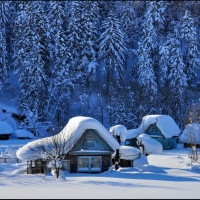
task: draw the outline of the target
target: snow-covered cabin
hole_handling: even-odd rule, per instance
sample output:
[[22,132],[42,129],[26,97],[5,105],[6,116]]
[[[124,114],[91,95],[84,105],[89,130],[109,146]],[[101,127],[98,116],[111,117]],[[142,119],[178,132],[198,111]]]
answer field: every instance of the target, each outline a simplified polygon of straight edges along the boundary
[[128,130],[127,131],[126,136],[126,140],[125,144],[129,146],[132,146],[136,148],[139,148],[137,142],[137,137],[142,133],[137,129],[130,129]]
[[133,134],[129,133],[129,137],[128,135],[127,140],[129,140],[131,143],[131,139],[133,139],[140,135],[141,134],[145,133],[156,140],[162,144],[164,150],[172,149],[177,147],[177,143],[179,136],[180,132],[181,132],[178,126],[172,117],[168,115],[148,115],[143,117],[141,125],[136,129],[133,130],[132,133]]
[[[109,169],[112,165],[112,154],[119,148],[119,144],[113,136],[100,122],[93,118],[89,117],[78,116],[70,119],[68,123],[64,128],[59,134],[62,134],[68,138],[69,138],[66,144],[65,160],[66,162],[62,162],[69,166],[62,166],[70,172],[75,173],[79,172],[92,173],[103,172]],[[34,168],[32,165],[32,160],[36,160],[35,166],[38,164],[42,167],[44,163],[41,161],[44,156],[39,152],[34,152],[30,150],[30,146],[32,149],[37,143],[37,139],[20,148],[16,153],[17,157],[25,161],[29,161],[31,165],[27,165],[29,169],[31,166],[31,170],[28,169],[26,170],[33,174]],[[48,138],[43,138],[39,141],[44,140],[44,141]],[[51,140],[51,136],[47,139]],[[38,159],[42,159],[39,162]],[[46,171],[44,170],[38,170],[41,171]]]
[[33,133],[32,133],[29,131],[23,129],[19,129],[14,132],[16,138],[17,137],[19,139],[33,139],[34,137]]
[[192,145],[196,145],[199,149],[200,145],[200,124],[198,123],[193,123],[191,124],[187,124],[183,132],[180,137],[180,140],[184,143],[184,147],[186,148],[190,147],[191,149]]
[[163,150],[167,150],[172,149],[177,147],[177,142],[181,131],[176,123],[172,117],[168,115],[148,115],[144,117],[143,116],[142,123],[138,129],[142,132],[142,131],[153,138],[161,143],[163,147]]
[[0,121],[0,140],[8,140],[9,138],[9,136],[11,136],[13,132],[13,127],[12,129],[11,125],[4,121]]

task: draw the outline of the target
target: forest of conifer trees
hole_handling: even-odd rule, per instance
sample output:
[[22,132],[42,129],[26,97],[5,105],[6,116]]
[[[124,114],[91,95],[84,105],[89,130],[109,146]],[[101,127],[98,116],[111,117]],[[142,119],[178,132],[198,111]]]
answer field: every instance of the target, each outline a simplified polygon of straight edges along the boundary
[[14,89],[18,91],[17,102],[19,115],[26,115],[26,120],[19,126],[31,129],[36,128],[35,124],[49,123],[60,127],[66,124],[70,117],[81,115],[94,117],[107,127],[122,123],[128,129],[137,128],[140,124],[143,116],[150,114],[165,114],[173,117],[182,130],[192,105],[197,103],[200,96],[200,56],[199,52],[200,32],[200,1],[0,1],[0,95],[4,95],[10,74],[15,77],[17,81]]

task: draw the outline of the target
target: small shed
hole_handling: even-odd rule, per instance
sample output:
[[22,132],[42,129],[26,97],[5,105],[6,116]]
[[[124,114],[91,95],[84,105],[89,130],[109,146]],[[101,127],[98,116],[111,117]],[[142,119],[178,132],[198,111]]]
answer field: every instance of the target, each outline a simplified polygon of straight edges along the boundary
[[187,124],[183,132],[180,137],[180,139],[183,143],[184,144],[184,148],[190,148],[194,145],[198,148],[200,148],[200,124],[198,123],[194,123],[190,124]]
[[33,133],[30,132],[30,131],[22,129],[19,129],[14,132],[16,138],[17,137],[19,139],[33,139],[34,137]]
[[8,140],[11,135],[13,132],[13,127],[12,129],[11,125],[4,121],[0,121],[0,140]]
[[[58,135],[62,134],[70,139],[66,143],[66,150],[63,161],[63,167],[70,172],[75,173],[100,173],[108,170],[112,165],[112,155],[119,148],[119,144],[113,136],[100,122],[93,118],[89,117],[85,117],[79,116],[70,119],[68,123],[64,128]],[[17,157],[24,161],[28,161],[27,170],[28,173],[32,173],[43,172],[47,169],[46,163],[42,162],[43,155],[39,152],[34,153],[30,152],[30,147],[34,148],[36,142],[38,141],[36,140],[20,148],[17,152]],[[47,138],[41,139],[40,140],[47,141]],[[50,141],[51,137],[47,137]],[[32,157],[34,159],[29,159]]]
[[177,143],[179,136],[180,132],[181,132],[178,126],[172,117],[168,115],[148,115],[144,117],[143,116],[142,123],[138,129],[141,133],[145,133],[156,140],[162,144],[163,148],[163,150],[167,150],[172,149],[177,147]]
[[139,148],[138,144],[137,143],[137,137],[142,133],[137,129],[131,129],[127,130],[126,136],[126,140],[125,144],[128,146],[133,146],[131,147]]
[[134,165],[134,160],[138,159],[141,155],[141,151],[137,148],[130,146],[125,146],[126,144],[125,142],[127,138],[127,128],[123,125],[115,125],[109,129],[109,132],[113,134],[114,138],[115,136],[120,145],[121,143],[119,150],[117,150],[113,156],[113,158],[112,160],[114,165],[117,170],[118,166],[125,167],[129,167]]

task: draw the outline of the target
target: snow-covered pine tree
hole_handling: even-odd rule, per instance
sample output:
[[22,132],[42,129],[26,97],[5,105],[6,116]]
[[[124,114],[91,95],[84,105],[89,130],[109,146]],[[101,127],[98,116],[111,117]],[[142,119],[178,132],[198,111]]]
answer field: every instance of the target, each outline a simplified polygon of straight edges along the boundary
[[187,10],[184,15],[183,20],[181,32],[181,36],[183,39],[183,43],[184,43],[183,47],[186,49],[183,49],[185,60],[184,60],[186,65],[185,72],[185,73],[187,76],[188,83],[189,85],[193,83],[195,83],[197,76],[197,70],[199,70],[200,68],[200,63],[198,47],[197,40],[197,33],[196,28],[194,23],[194,19],[191,16],[190,12]]
[[174,118],[178,120],[179,122],[182,116],[183,118],[183,115],[185,107],[185,92],[188,86],[187,81],[187,77],[184,71],[185,69],[185,65],[183,61],[183,55],[181,51],[180,42],[178,37],[179,33],[177,29],[175,28],[175,34],[170,36],[169,45],[170,52],[169,69],[169,76],[168,74],[169,85],[170,95],[171,97],[169,102],[171,106]]
[[156,41],[155,43],[156,34],[154,29],[149,29],[145,22],[143,29],[143,35],[140,42],[139,41],[139,46],[137,51],[138,59],[138,69],[139,79],[138,81],[140,86],[142,86],[143,90],[144,96],[148,97],[148,100],[150,96],[151,98],[151,99],[153,102],[152,95],[149,94],[156,94],[157,92],[157,86],[155,74],[154,69],[153,55],[153,51],[155,47]]
[[9,69],[8,64],[8,59],[7,42],[7,33],[6,35],[7,29],[7,24],[10,13],[9,12],[9,2],[3,1],[1,1],[0,4],[0,40],[0,94],[2,91],[3,85],[7,77]]
[[95,76],[97,64],[97,47],[98,29],[97,31],[98,25],[98,20],[99,16],[98,5],[96,1],[83,1],[83,5],[82,18],[81,22],[83,33],[82,44],[81,48],[80,63],[78,67],[82,78],[82,82],[87,84],[88,85],[90,81],[95,79]]
[[160,71],[160,84],[161,86],[165,86],[167,80],[169,68],[170,66],[170,55],[171,57],[170,50],[170,42],[171,36],[170,33],[167,37],[167,41],[159,47],[159,53],[160,57],[159,61]]
[[[70,64],[70,72],[72,76],[77,79],[82,77],[80,73],[79,75],[78,68],[80,61],[81,50],[83,39],[82,41],[83,35],[83,31],[81,22],[82,18],[81,16],[82,10],[82,1],[71,1],[70,10],[70,17],[68,22],[69,22],[67,30],[67,44],[66,44],[71,54],[71,60],[72,60]],[[74,82],[78,83],[77,81]]]
[[118,85],[119,85],[121,80],[123,83],[124,75],[124,64],[126,53],[126,45],[125,45],[123,33],[121,29],[121,24],[120,22],[113,11],[111,11],[103,23],[101,27],[101,35],[99,39],[99,46],[98,57],[100,62],[103,62],[102,73],[107,75],[106,76],[106,80],[105,84],[106,92],[107,97],[109,93],[109,88],[112,82],[112,80],[116,80],[117,84]]
[[157,93],[158,85],[158,75],[159,77],[158,70],[157,56],[159,41],[158,34],[159,30],[163,29],[164,20],[163,15],[164,9],[165,9],[164,5],[162,1],[159,2],[155,1],[149,1],[151,2],[147,2],[147,10],[145,14],[145,16],[143,28],[143,34],[140,42],[139,45],[137,53],[138,53],[139,69],[139,84],[144,87],[145,93],[149,93],[148,92],[156,94]]
[[134,43],[135,35],[134,31],[135,31],[136,22],[134,21],[136,17],[136,14],[133,5],[133,1],[124,1],[126,2],[121,2],[121,6],[119,6],[118,10],[118,14],[120,17],[124,33],[124,39],[128,49],[130,49],[134,47]]
[[54,119],[56,114],[60,116],[56,118],[58,119],[63,118],[68,111],[67,107],[68,109],[69,100],[71,96],[72,88],[73,88],[69,71],[70,61],[71,56],[66,45],[67,41],[66,35],[64,31],[63,25],[64,11],[61,2],[57,1],[50,1],[48,7],[48,19],[47,21],[49,29],[48,30],[49,47],[51,62],[51,69],[50,80],[48,89],[49,93],[49,97],[47,103],[47,108],[46,113],[50,120]]
[[[19,106],[22,112],[27,115],[31,112],[34,116],[35,121],[40,117],[42,117],[43,111],[45,107],[45,101],[46,87],[45,87],[47,79],[45,72],[44,65],[43,55],[42,55],[44,47],[41,40],[42,40],[41,31],[43,22],[41,18],[40,20],[37,15],[41,10],[41,2],[30,1],[28,2],[22,2],[18,4],[18,12],[17,17],[15,20],[15,31],[14,54],[15,61],[14,64],[18,78],[21,89],[20,105]],[[33,129],[34,127],[28,127]]]

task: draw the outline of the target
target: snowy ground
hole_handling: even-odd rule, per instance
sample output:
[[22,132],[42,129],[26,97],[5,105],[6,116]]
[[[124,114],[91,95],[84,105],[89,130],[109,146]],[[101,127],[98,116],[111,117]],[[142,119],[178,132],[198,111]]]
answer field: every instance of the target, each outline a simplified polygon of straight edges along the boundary
[[[0,164],[0,193],[1,199],[13,198],[18,199],[26,198],[45,199],[56,199],[60,198],[71,199],[75,199],[79,198],[86,199],[103,199],[111,199],[130,198],[128,199],[142,198],[155,199],[180,198],[184,199],[189,198],[199,198],[200,194],[199,190],[200,186],[200,165],[190,165],[190,160],[188,157],[189,149],[183,149],[180,145],[177,149],[171,150],[166,150],[162,153],[157,155],[149,155],[148,160],[149,164],[144,166],[140,169],[135,167],[125,168],[121,168],[117,171],[106,172],[99,174],[82,174],[64,173],[61,179],[56,180],[55,177],[50,174],[46,175],[42,174],[25,174],[26,168],[26,163],[16,163],[12,164],[6,163]],[[12,146],[20,146],[27,142],[27,140],[16,141],[10,141]],[[0,141],[0,148],[4,148],[9,142],[3,144],[3,141]]]

